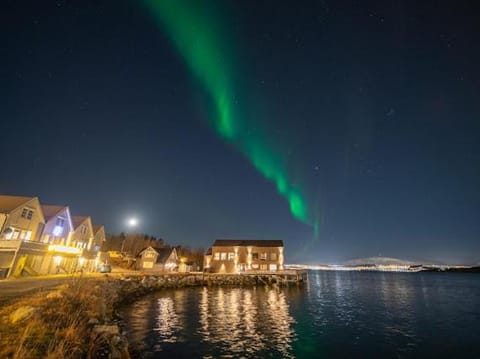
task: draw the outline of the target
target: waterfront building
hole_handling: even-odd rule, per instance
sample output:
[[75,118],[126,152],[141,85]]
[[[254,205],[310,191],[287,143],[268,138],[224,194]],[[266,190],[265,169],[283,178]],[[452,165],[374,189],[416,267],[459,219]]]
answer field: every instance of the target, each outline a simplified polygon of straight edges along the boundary
[[215,241],[210,249],[206,252],[204,260],[204,267],[206,271],[217,273],[231,273],[259,271],[274,271],[283,270],[284,258],[284,246],[282,240],[242,240],[222,239]]
[[137,265],[137,269],[141,270],[164,271],[168,272],[177,270],[179,262],[179,259],[175,248],[171,248],[167,247],[163,248],[154,248],[150,246],[141,251],[138,255]]

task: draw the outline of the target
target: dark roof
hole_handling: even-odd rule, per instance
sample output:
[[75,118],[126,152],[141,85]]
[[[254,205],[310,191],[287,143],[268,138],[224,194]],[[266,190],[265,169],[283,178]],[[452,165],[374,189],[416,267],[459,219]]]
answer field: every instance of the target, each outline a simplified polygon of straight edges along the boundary
[[9,213],[22,205],[24,205],[35,197],[10,196],[8,195],[0,195],[0,212],[5,213]]
[[206,255],[212,255],[212,248],[210,248],[212,247],[208,248],[205,254]]
[[172,254],[173,248],[161,248],[159,249],[155,249],[159,254],[157,258],[157,263],[164,264],[171,254]]
[[93,233],[96,234],[105,226],[102,225],[93,225]]
[[46,221],[48,221],[54,217],[60,212],[66,208],[65,206],[47,205],[41,205],[42,211],[44,215]]
[[71,216],[72,221],[74,229],[75,229],[87,219],[89,217],[81,216]]
[[283,247],[283,241],[281,240],[233,240],[221,239],[219,240],[215,240],[213,246],[246,246],[267,247]]

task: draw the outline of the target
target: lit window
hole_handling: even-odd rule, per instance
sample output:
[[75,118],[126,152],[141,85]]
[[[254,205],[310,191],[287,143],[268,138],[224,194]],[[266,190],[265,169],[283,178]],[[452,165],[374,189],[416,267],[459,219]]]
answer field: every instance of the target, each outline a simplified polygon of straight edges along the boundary
[[59,226],[55,226],[53,230],[53,235],[58,237],[59,236],[63,233],[63,227]]
[[271,253],[270,257],[272,261],[273,259],[273,261],[277,260],[277,254],[275,253]]
[[266,260],[267,258],[267,254],[268,253],[265,252],[261,253],[260,258],[260,260]]
[[13,233],[12,239],[18,239],[20,234],[20,231],[19,230],[15,230]]
[[234,252],[229,252],[228,255],[228,260],[233,260],[234,258],[234,254],[235,256]]
[[14,233],[12,229],[8,228],[4,233],[5,239],[9,240],[12,239],[13,235],[13,233]]
[[227,254],[226,252],[222,252],[220,255],[220,259],[222,260],[226,260],[227,258]]
[[252,264],[252,269],[258,269],[259,268],[259,264]]
[[215,252],[214,255],[214,260],[219,260],[220,258],[220,253],[219,252]]
[[29,241],[31,238],[32,231],[26,231],[24,238],[24,240]]

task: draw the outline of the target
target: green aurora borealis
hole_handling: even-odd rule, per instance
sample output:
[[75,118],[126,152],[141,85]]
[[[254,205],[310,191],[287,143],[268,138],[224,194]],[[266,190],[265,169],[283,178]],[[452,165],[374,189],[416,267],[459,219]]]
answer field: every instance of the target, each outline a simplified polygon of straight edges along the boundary
[[232,50],[228,48],[229,41],[223,38],[227,32],[220,24],[222,20],[201,6],[200,2],[188,1],[166,0],[162,1],[146,0],[147,7],[160,27],[167,32],[169,38],[175,46],[189,69],[201,86],[205,89],[213,104],[213,115],[210,121],[216,133],[222,138],[244,154],[249,161],[265,178],[274,183],[279,194],[288,201],[290,211],[294,218],[304,223],[314,227],[315,236],[318,232],[318,222],[308,205],[304,194],[288,173],[286,162],[286,155],[282,155],[281,151],[265,141],[265,134],[255,134],[249,131],[250,125],[245,119],[238,107],[240,93],[239,86],[235,80],[234,63],[231,59]]

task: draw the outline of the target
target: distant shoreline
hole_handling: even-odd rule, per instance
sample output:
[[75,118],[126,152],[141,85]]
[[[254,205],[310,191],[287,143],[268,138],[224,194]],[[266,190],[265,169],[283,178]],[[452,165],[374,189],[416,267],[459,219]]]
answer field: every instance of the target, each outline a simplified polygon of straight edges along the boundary
[[385,265],[366,264],[362,265],[349,266],[337,265],[291,265],[287,268],[296,269],[328,271],[342,271],[373,272],[385,272],[408,273],[422,273],[426,272],[447,273],[480,273],[480,266],[441,266],[419,265],[408,265],[404,266],[394,265]]

